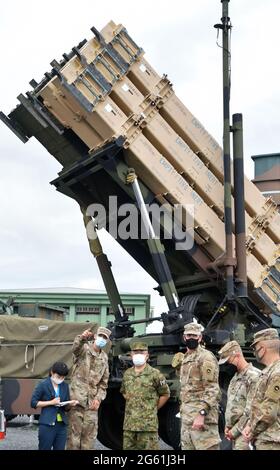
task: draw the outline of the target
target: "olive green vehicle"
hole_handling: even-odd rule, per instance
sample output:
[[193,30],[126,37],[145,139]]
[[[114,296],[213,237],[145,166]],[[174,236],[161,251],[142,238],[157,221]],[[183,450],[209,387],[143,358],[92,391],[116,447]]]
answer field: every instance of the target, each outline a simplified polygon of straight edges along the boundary
[[75,336],[82,333],[86,329],[91,327],[95,332],[98,325],[94,323],[74,323],[48,319],[43,317],[31,318],[26,316],[8,315],[0,315],[0,359],[1,363],[0,392],[0,408],[4,409],[6,417],[9,420],[20,414],[34,415],[34,410],[30,406],[30,401],[33,390],[39,380],[48,376],[50,368],[54,362],[61,360],[65,362],[71,367],[72,363],[72,356],[71,349]]
[[[182,339],[183,326],[195,318],[204,326],[205,345],[215,353],[227,341],[237,338],[247,359],[253,360],[249,345],[255,331],[269,327],[280,312],[280,264],[279,259],[280,219],[275,202],[263,197],[257,188],[243,174],[242,114],[234,115],[230,126],[229,93],[229,56],[228,37],[231,27],[228,11],[228,0],[222,0],[222,23],[214,26],[223,32],[223,54],[224,136],[223,149],[177,97],[167,76],[160,77],[143,57],[143,51],[131,38],[124,27],[111,22],[100,32],[93,28],[94,37],[77,45],[59,61],[53,60],[51,72],[47,72],[40,83],[31,80],[32,91],[18,97],[20,104],[7,116],[0,112],[2,120],[25,144],[33,135],[64,167],[52,184],[60,192],[73,199],[79,204],[87,231],[90,249],[97,261],[115,316],[115,321],[107,326],[112,330],[112,346],[110,350],[110,379],[107,397],[100,409],[99,440],[112,449],[121,449],[124,402],[119,392],[124,371],[130,365],[129,344],[134,337],[133,321],[125,314],[107,256],[103,253],[97,233],[102,226],[111,234],[111,223],[118,227],[125,221],[125,214],[119,210],[123,204],[131,204],[137,208],[138,228],[144,223],[145,235],[125,238],[116,233],[115,239],[158,283],[157,291],[166,298],[167,308],[157,319],[163,323],[162,333],[142,335],[141,339],[149,344],[150,363],[165,374],[171,390],[171,399],[159,412],[159,433],[163,440],[174,448],[180,445],[180,420],[176,418],[179,408],[179,380],[171,364],[174,354],[185,349]],[[11,397],[5,409],[8,414],[17,414],[15,404],[23,389],[29,398],[31,387],[15,371],[13,376],[4,376],[4,404],[6,395]],[[166,212],[174,222],[175,206],[183,205],[184,242],[188,241],[189,229],[185,205],[193,204],[193,234],[190,244],[184,244],[174,227],[166,223]],[[145,208],[148,204],[159,208],[153,216],[160,233],[157,237]],[[230,378],[221,367],[220,384],[225,393]],[[99,204],[105,209],[105,216],[96,215],[93,204]],[[229,132],[233,133],[233,166],[230,157]],[[224,394],[221,409],[221,430],[223,425]],[[17,389],[7,383],[17,378]],[[234,168],[234,185],[230,174]],[[112,196],[116,204],[112,211]]]

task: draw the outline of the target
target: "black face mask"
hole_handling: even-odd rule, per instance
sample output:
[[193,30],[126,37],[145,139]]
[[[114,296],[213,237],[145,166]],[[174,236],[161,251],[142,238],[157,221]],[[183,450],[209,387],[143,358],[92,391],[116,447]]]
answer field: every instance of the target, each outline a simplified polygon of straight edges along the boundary
[[226,372],[230,375],[234,375],[237,371],[237,367],[233,364],[229,363],[225,363],[224,365]]
[[198,341],[199,340],[194,338],[190,338],[185,340],[185,343],[188,349],[193,350],[197,348],[199,343]]

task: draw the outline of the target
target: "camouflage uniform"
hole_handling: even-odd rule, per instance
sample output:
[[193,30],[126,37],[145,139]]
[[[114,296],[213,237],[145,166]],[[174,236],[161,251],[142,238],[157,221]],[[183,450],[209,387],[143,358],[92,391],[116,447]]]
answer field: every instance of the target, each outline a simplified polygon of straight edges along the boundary
[[[259,380],[257,384],[251,407],[250,422],[252,437],[257,450],[280,450],[280,358],[262,370]],[[279,339],[277,330],[272,328],[260,331],[254,335],[255,340],[252,345],[260,341],[272,340]]]
[[95,352],[79,334],[75,339],[72,350],[74,358],[73,359],[74,363],[70,386],[70,393],[71,399],[79,400],[79,405],[69,411],[69,419],[67,445],[67,450],[88,450],[93,449],[98,429],[98,411],[89,409],[90,403],[94,400],[99,400],[100,402],[105,399],[109,376],[108,357],[105,351]]
[[[233,445],[233,450],[249,450],[248,442],[247,444],[241,434],[249,419],[252,398],[254,394],[256,385],[260,375],[260,370],[256,368],[251,364],[248,364],[248,367],[241,371],[236,373],[231,380],[228,388],[227,397],[227,404],[225,416],[226,422],[226,426],[231,432],[234,440]],[[243,353],[239,345],[236,341],[231,341],[224,346],[219,352],[220,356],[219,364],[225,363],[230,357],[238,352]]]
[[[164,395],[169,395],[170,393],[165,377],[156,369],[147,364],[144,369],[139,373],[136,372],[134,367],[127,369],[124,375],[120,392],[126,397],[125,415],[123,429],[123,450],[159,450],[158,433],[158,425],[157,406],[159,398]],[[134,347],[142,345],[145,343],[137,343]]]
[[[219,368],[218,363],[214,355],[199,345],[196,350],[190,352],[186,352],[182,360],[180,370],[180,380],[181,388],[180,397],[181,405],[180,409],[181,421],[181,446],[182,450],[195,450],[218,449],[220,439],[218,429],[218,407],[220,396],[220,391],[218,381]],[[202,409],[208,410],[204,420],[205,426],[205,430],[193,430],[192,426],[194,419]],[[192,323],[186,326],[184,334],[188,332],[195,334],[201,334],[201,328],[199,324]]]

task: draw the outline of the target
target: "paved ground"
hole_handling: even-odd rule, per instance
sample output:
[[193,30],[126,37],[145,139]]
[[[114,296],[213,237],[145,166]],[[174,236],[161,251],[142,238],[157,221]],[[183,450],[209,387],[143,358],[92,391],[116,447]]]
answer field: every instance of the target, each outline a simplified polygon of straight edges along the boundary
[[19,417],[7,423],[7,429],[6,438],[0,442],[0,450],[32,450],[37,448],[37,424],[29,424],[29,418],[26,416],[22,417]]
[[[0,450],[37,450],[38,446],[38,421],[30,422],[29,416],[21,416],[23,417],[18,417],[8,423],[6,437],[4,441],[0,441]],[[100,442],[97,442],[97,449],[103,450],[108,448],[103,446]]]
[[[30,422],[29,416],[24,416],[22,417],[18,417],[8,423],[7,430],[6,438],[4,440],[0,440],[0,450],[37,450],[38,446],[38,421]],[[98,440],[97,442],[96,449],[101,450],[107,449]],[[161,441],[161,449],[171,449],[166,444]]]

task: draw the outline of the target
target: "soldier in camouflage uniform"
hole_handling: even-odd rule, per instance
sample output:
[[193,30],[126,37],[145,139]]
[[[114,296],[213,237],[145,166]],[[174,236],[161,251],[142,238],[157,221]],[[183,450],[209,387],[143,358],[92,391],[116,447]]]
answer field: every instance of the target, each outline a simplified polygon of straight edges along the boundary
[[184,334],[184,339],[187,349],[186,354],[178,353],[173,357],[172,366],[176,368],[180,368],[180,382],[181,388],[180,397],[181,405],[180,409],[181,423],[181,446],[182,450],[218,450],[220,439],[218,429],[218,407],[220,396],[220,391],[218,381],[219,368],[218,363],[214,355],[199,344],[202,339],[202,326],[195,322],[185,325]]
[[280,342],[277,329],[269,328],[255,333],[252,345],[254,349],[255,355],[258,361],[266,366],[262,371],[256,386],[255,393],[252,400],[249,423],[243,431],[245,439],[254,443],[256,450],[280,450],[280,350]]
[[170,393],[165,377],[156,369],[147,364],[148,357],[149,357],[147,343],[135,342],[131,347],[131,354],[134,367],[129,368],[124,374],[122,385],[120,390],[126,400],[125,415],[123,429],[123,450],[159,450],[158,433],[158,419],[157,412],[166,402],[169,399]]
[[229,385],[227,395],[227,404],[225,416],[226,421],[225,436],[227,439],[232,441],[234,450],[249,450],[249,444],[245,442],[242,433],[249,419],[252,398],[254,393],[256,384],[259,378],[260,370],[256,368],[245,360],[240,345],[235,341],[231,341],[224,345],[219,352],[220,357],[219,364],[227,364],[235,369],[236,373],[232,378]]
[[93,334],[90,330],[86,330],[75,338],[72,350],[73,352],[73,369],[70,386],[70,395],[72,399],[78,400],[79,404],[76,408],[71,410],[69,414],[69,420],[67,444],[67,450],[88,450],[93,449],[98,429],[98,411],[101,401],[105,399],[109,375],[108,360],[108,356],[102,349],[107,343],[110,337],[111,331],[103,327],[98,327],[97,334]]

